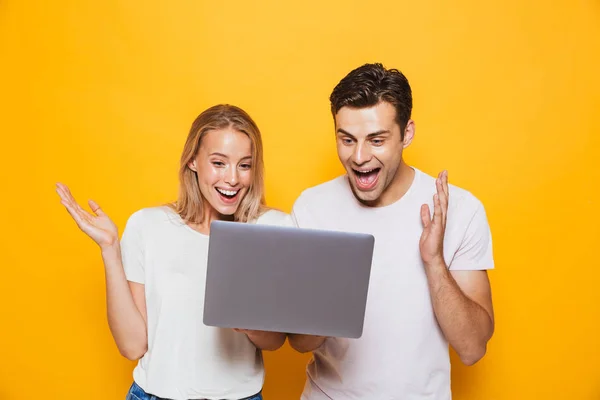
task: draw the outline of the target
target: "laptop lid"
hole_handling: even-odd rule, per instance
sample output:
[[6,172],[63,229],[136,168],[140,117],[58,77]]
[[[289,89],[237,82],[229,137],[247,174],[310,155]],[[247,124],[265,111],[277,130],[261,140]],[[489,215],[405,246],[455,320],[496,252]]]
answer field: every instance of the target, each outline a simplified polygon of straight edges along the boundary
[[211,223],[203,322],[209,326],[249,329],[336,337],[359,338],[362,333],[374,243],[374,237],[368,234],[318,230],[289,227],[219,221]]

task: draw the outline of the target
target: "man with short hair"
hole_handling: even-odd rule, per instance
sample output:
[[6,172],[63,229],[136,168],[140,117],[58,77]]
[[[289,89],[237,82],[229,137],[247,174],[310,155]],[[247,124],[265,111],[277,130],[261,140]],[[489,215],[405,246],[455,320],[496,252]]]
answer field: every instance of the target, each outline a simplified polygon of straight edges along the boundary
[[398,70],[385,68],[380,64],[366,64],[350,72],[335,88],[330,98],[335,125],[338,157],[346,170],[345,175],[304,191],[294,204],[292,215],[298,227],[370,233],[376,237],[363,332],[361,339],[329,338],[306,335],[289,335],[290,345],[300,352],[313,351],[314,356],[307,368],[307,381],[302,398],[306,400],[337,399],[375,399],[451,400],[449,343],[467,366],[482,358],[494,330],[494,319],[490,285],[486,270],[494,268],[491,235],[485,211],[481,202],[467,191],[448,184],[448,174],[444,171],[434,178],[404,163],[403,152],[411,143],[415,133],[415,122],[411,120],[412,94],[408,79]]

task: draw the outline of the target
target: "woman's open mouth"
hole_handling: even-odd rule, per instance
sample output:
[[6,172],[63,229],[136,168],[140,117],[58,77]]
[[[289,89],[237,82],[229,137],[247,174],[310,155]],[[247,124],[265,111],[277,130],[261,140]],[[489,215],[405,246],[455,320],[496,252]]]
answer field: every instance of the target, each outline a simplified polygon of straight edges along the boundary
[[220,198],[224,203],[228,204],[232,204],[236,202],[237,201],[237,197],[240,191],[240,189],[227,189],[215,188]]

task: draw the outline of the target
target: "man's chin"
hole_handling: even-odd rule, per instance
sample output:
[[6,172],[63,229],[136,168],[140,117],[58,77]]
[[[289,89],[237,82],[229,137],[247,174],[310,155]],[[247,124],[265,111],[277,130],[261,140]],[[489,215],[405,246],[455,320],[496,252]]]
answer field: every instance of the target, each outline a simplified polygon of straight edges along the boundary
[[378,200],[380,196],[379,192],[378,187],[374,187],[374,188],[367,191],[365,190],[361,190],[354,185],[351,185],[353,193],[358,200],[363,203],[370,205]]

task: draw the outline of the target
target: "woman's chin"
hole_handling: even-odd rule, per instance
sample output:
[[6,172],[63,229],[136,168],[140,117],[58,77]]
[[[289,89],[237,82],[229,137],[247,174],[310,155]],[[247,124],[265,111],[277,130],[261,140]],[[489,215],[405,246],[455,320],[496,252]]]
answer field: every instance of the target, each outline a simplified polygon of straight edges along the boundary
[[213,204],[213,207],[217,212],[219,214],[226,219],[233,218],[233,217],[237,210],[239,205],[238,204],[230,205],[217,204],[216,208]]
[[230,219],[229,217],[233,218],[233,216],[236,212],[239,207],[239,201],[235,201],[233,202],[228,199],[221,199],[220,196],[212,196],[210,197],[205,197],[205,204],[209,206],[213,211],[220,216],[220,218]]

